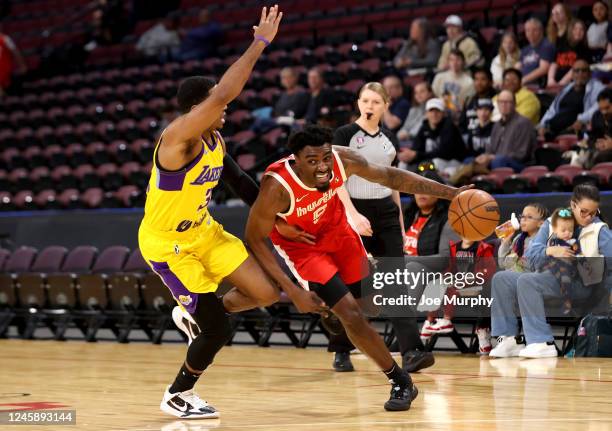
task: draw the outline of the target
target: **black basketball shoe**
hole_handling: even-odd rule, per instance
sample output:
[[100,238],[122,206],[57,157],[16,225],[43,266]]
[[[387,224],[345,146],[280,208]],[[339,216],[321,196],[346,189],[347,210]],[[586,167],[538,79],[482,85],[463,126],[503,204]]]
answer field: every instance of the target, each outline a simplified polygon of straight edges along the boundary
[[411,382],[407,385],[400,385],[393,383],[392,386],[389,399],[384,406],[385,410],[390,411],[401,411],[410,410],[411,402],[418,396],[418,391],[415,385]]

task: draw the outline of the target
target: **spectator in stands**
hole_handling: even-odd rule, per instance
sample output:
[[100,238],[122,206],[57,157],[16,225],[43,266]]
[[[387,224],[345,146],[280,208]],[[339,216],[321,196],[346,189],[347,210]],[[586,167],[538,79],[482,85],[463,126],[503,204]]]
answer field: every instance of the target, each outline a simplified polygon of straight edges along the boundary
[[522,214],[518,217],[520,221],[520,230],[514,235],[510,235],[502,239],[498,251],[498,259],[500,268],[511,271],[522,272],[527,271],[524,255],[534,237],[544,222],[548,217],[549,212],[547,208],[540,203],[530,203],[523,208]]
[[588,46],[591,51],[592,58],[592,62],[596,63],[602,60],[602,59],[605,54],[608,42],[609,12],[609,8],[607,2],[603,1],[596,1],[592,7],[592,13],[595,21],[588,27],[587,36]]
[[506,32],[503,36],[497,56],[493,58],[490,69],[492,74],[494,87],[498,89],[502,87],[504,71],[510,68],[514,68],[520,60],[520,51],[516,35],[512,32]]
[[489,69],[485,67],[479,67],[474,69],[473,74],[473,81],[475,94],[468,99],[465,105],[460,118],[459,127],[462,133],[466,135],[478,126],[478,120],[476,110],[480,99],[488,99],[491,103],[491,99],[496,95],[496,93],[493,87],[492,75]]
[[558,49],[561,45],[558,43],[567,38],[570,25],[573,19],[571,12],[568,7],[568,6],[562,3],[558,3],[552,8],[551,15],[548,21],[546,31],[549,42]]
[[559,38],[557,44],[555,60],[551,65],[548,72],[547,86],[566,85],[572,80],[572,66],[578,58],[588,56],[588,49],[585,38],[586,30],[585,23],[579,20],[574,20],[571,24],[567,37]]
[[520,172],[523,168],[525,163],[531,158],[536,142],[536,135],[534,127],[528,119],[517,113],[515,108],[516,104],[515,97],[511,91],[503,90],[498,96],[497,100],[501,116],[500,120],[493,127],[490,144],[486,151],[475,159],[476,163],[491,169],[502,167],[510,167],[516,172]]
[[443,44],[441,54],[437,66],[439,70],[447,70],[450,66],[449,59],[451,51],[455,50],[459,50],[463,53],[464,59],[464,64],[467,69],[473,66],[483,66],[485,62],[477,43],[474,39],[464,32],[462,19],[456,15],[449,15],[446,19],[444,24],[446,28],[446,32],[448,37],[447,41]]
[[[430,84],[424,81],[416,84],[413,91],[414,95],[412,104],[409,112],[401,128],[397,133],[397,136],[401,143],[410,142],[416,137],[425,119],[425,105],[428,100],[434,97]],[[404,161],[402,154],[402,148],[398,157],[400,161]],[[406,145],[409,147],[412,145]]]
[[[407,262],[421,266],[424,261],[428,261],[431,270],[439,270],[445,268],[448,262],[450,242],[460,239],[448,223],[448,202],[429,195],[416,194],[404,211],[404,223],[406,227],[406,239],[404,247],[404,251],[407,257]],[[420,173],[424,177],[444,184],[445,182],[439,174],[435,171],[427,169]],[[429,256],[432,260],[420,259],[410,259],[410,256],[419,257]]]
[[493,108],[493,104],[490,98],[482,98],[477,100],[475,108],[476,116],[476,125],[468,130],[467,145],[467,152],[468,158],[475,158],[484,153],[486,149],[490,146],[492,132],[494,124],[491,120]]
[[426,119],[423,123],[414,141],[413,149],[404,149],[402,153],[402,157],[405,162],[409,164],[409,169],[416,170],[417,165],[423,161],[432,161],[440,171],[458,166],[460,161],[465,157],[465,147],[459,131],[449,116],[445,115],[445,106],[443,101],[438,98],[427,100],[426,107]]
[[301,123],[316,124],[320,116],[329,114],[334,104],[334,92],[332,88],[327,87],[321,72],[317,67],[313,67],[308,72],[307,78],[310,95],[304,119]]
[[544,36],[542,23],[537,18],[530,18],[525,24],[525,34],[529,44],[521,50],[519,68],[523,74],[522,85],[533,83],[544,87],[550,65],[554,58],[554,47]]
[[385,111],[382,119],[383,123],[391,132],[396,133],[400,128],[410,109],[410,101],[403,96],[404,89],[401,80],[396,75],[389,75],[383,79],[382,84],[390,98],[390,104],[389,109]]
[[128,26],[126,14],[123,1],[119,0],[98,0],[93,11],[89,29],[86,33],[86,43],[83,48],[87,51],[92,51],[98,46],[111,45],[119,42],[128,33]]
[[608,162],[612,162],[612,90],[608,88],[599,93],[597,100],[599,109],[593,115],[591,121],[591,130],[589,134],[589,147],[593,149],[591,159],[585,167],[589,168],[598,163]]
[[[553,334],[546,320],[546,313],[544,307],[544,298],[560,298],[560,287],[556,278],[549,272],[536,273],[532,272],[522,273],[511,271],[500,271],[493,277],[492,288],[492,334],[499,337],[497,345],[489,355],[493,357],[505,357],[518,356],[530,358],[557,357]],[[570,203],[570,207],[578,226],[579,242],[584,257],[605,256],[609,269],[612,252],[612,233],[599,216],[600,197],[598,189],[589,183],[575,186]],[[570,259],[575,256],[568,248],[559,246],[547,247],[547,243],[550,236],[550,220],[546,220],[524,254],[530,269],[541,269],[549,257]],[[606,275],[604,263],[592,259],[584,262],[591,265],[590,270],[581,272],[572,285],[571,294],[573,299],[588,298],[597,286],[610,286],[612,277]],[[518,325],[514,309],[516,302],[518,302],[527,348],[517,341]]]
[[215,56],[223,37],[223,32],[220,24],[212,19],[210,13],[207,9],[203,9],[199,15],[199,25],[191,29],[186,32],[182,41],[180,49],[180,59],[184,61],[196,59],[203,59]]
[[574,64],[572,69],[573,81],[562,89],[542,118],[538,126],[539,137],[551,140],[569,128],[576,132],[580,131],[584,126],[590,122],[593,114],[598,109],[597,96],[606,87],[599,81],[591,78],[589,63],[585,60],[579,59]]
[[[404,217],[406,229],[406,237],[404,249],[407,270],[414,273],[427,273],[431,271],[442,271],[448,267],[451,243],[460,239],[448,223],[448,202],[429,195],[416,194],[404,211]],[[444,180],[436,171],[426,170],[420,174],[427,178],[444,184]],[[410,292],[418,301],[426,285],[421,282],[416,284]],[[416,312],[416,307],[409,307],[407,312]]]
[[494,125],[491,119],[493,107],[491,99],[478,99],[477,110],[476,108],[477,118],[477,126],[469,131],[466,140],[466,157],[462,163],[450,177],[448,182],[454,185],[468,183],[473,175],[483,174],[488,173],[488,165],[479,163],[475,161],[491,147],[491,137]]
[[26,73],[27,69],[23,56],[11,38],[3,32],[0,24],[0,96],[2,96],[10,86],[12,78],[14,74],[22,74]]
[[274,117],[281,117],[285,116],[297,119],[304,118],[309,103],[310,95],[299,86],[299,75],[297,71],[290,67],[284,67],[280,73],[280,79],[281,85],[284,89],[277,101],[272,112]]
[[[474,241],[463,237],[456,241],[451,241],[449,265],[445,272],[453,274],[473,274],[480,273],[488,286],[493,275],[497,269],[494,257],[494,246],[484,241]],[[437,309],[428,313],[420,334],[423,343],[427,343],[432,335],[450,333],[456,330],[452,321],[455,314],[455,305],[448,299],[459,296],[458,289],[479,287],[483,289],[484,285],[473,282],[467,282],[463,281],[454,285],[448,285],[444,293],[445,303]],[[490,322],[486,317],[486,324],[478,323],[475,331],[478,337],[479,345],[479,353],[485,355],[491,351]],[[443,312],[443,317],[439,318],[441,308]]]
[[462,51],[456,49],[451,51],[448,58],[449,70],[436,74],[432,84],[432,89],[437,98],[441,98],[445,101],[445,105],[450,111],[458,116],[461,111],[466,100],[474,94],[474,83],[471,77],[465,70],[465,59]]
[[180,15],[173,13],[168,15],[164,21],[160,22],[142,34],[138,40],[135,48],[147,57],[156,57],[163,61],[174,58],[178,54],[178,50],[180,46],[180,39],[178,31],[180,20]]
[[440,53],[440,46],[437,40],[431,36],[429,24],[426,18],[417,18],[411,22],[409,39],[405,41],[396,55],[393,62],[395,68],[399,70],[425,68],[432,69],[436,66]]
[[[515,95],[516,105],[516,111],[521,115],[529,119],[535,127],[540,121],[540,102],[536,95],[530,90],[522,85],[522,74],[519,69],[510,68],[503,72],[503,89],[511,91]],[[493,99],[494,106],[493,121],[499,121],[501,116],[497,102],[497,95]]]
[[299,86],[299,75],[297,71],[290,67],[286,67],[280,70],[280,82],[284,90],[280,95],[273,107],[265,107],[254,111],[255,121],[251,127],[256,133],[264,133],[278,125],[285,125],[291,127],[295,124],[305,123],[305,116],[309,107],[310,97],[309,93]]

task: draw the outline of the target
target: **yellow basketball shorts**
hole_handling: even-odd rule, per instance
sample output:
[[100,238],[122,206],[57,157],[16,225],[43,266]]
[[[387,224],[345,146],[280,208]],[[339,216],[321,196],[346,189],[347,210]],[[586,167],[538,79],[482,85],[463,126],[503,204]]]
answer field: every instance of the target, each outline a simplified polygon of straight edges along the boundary
[[139,230],[139,246],[144,259],[162,279],[167,287],[171,290],[174,297],[188,312],[193,313],[197,305],[197,294],[215,292],[221,281],[239,267],[248,258],[248,253],[242,241],[224,230],[222,225],[213,220],[211,224],[199,229],[181,234],[155,231],[142,224]]

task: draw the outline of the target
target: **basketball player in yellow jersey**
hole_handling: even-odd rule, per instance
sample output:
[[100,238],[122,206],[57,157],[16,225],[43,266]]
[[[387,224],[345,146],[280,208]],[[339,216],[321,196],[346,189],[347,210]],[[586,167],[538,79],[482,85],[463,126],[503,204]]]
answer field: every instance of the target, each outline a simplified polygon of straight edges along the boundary
[[[192,335],[186,358],[175,380],[165,392],[160,406],[161,410],[171,415],[187,419],[216,418],[220,414],[194,393],[193,388],[201,374],[212,362],[216,354],[227,341],[231,332],[227,313],[273,304],[278,298],[278,291],[270,282],[254,259],[250,257],[241,241],[225,231],[210,215],[207,208],[214,188],[220,179],[226,181],[248,203],[253,203],[257,194],[257,187],[225,153],[223,140],[218,130],[223,127],[225,106],[239,95],[263,49],[275,38],[282,15],[275,6],[269,9],[263,8],[259,24],[254,27],[254,41],[246,51],[224,74],[218,85],[205,77],[191,77],[182,82],[177,93],[178,104],[182,114],[162,132],[154,153],[154,163],[148,188],[145,214],[139,229],[139,244],[143,257],[171,291],[174,297],[188,313],[186,318],[195,323],[201,332],[196,336]],[[317,295],[296,288],[288,294],[301,312],[323,312],[327,309]],[[215,294],[219,283],[225,278],[235,287],[220,300]]]

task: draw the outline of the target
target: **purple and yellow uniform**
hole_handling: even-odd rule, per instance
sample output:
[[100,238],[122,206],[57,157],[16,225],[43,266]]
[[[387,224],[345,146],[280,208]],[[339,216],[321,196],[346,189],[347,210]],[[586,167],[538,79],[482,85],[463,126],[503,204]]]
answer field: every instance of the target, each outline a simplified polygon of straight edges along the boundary
[[145,260],[162,279],[177,301],[190,313],[194,311],[197,304],[197,294],[215,292],[220,282],[242,264],[249,256],[241,240],[223,230],[222,225],[215,221],[207,210],[214,189],[222,174],[224,153],[221,135],[216,130],[212,135],[210,143],[202,138],[202,148],[197,157],[180,171],[166,171],[160,168],[157,157],[158,144],[154,153],[154,163],[149,182],[144,216],[139,229],[139,246]]

